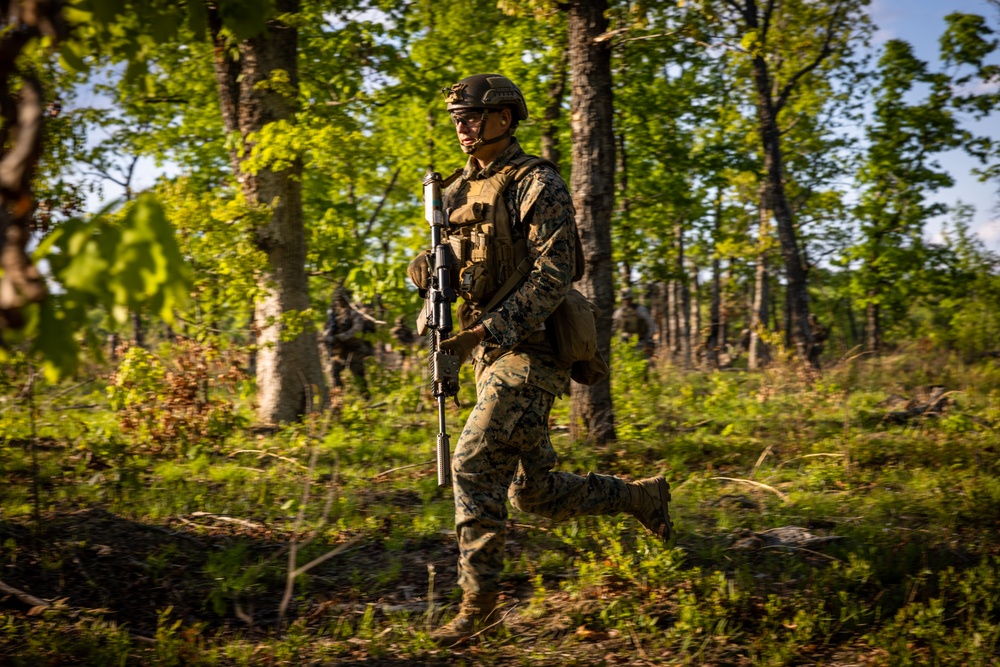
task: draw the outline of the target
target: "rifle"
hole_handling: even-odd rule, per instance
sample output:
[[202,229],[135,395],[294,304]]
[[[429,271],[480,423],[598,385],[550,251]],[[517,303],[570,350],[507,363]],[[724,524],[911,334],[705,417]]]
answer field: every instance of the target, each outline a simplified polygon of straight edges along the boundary
[[442,232],[448,229],[448,219],[443,210],[441,189],[442,177],[438,172],[429,172],[423,181],[425,213],[425,219],[430,224],[432,270],[428,286],[424,308],[426,327],[429,331],[430,368],[432,381],[432,394],[437,401],[439,430],[436,446],[438,487],[450,486],[450,447],[446,424],[446,398],[457,395],[460,360],[455,354],[440,351],[440,343],[451,335],[453,328],[452,305],[457,299],[457,295],[450,283],[451,272],[455,259],[450,246],[442,240]]

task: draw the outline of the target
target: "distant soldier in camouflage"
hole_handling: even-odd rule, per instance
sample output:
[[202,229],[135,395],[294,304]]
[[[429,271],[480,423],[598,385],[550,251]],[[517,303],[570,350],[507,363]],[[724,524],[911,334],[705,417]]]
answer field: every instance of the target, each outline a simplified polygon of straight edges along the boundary
[[[591,473],[585,477],[553,470],[557,457],[549,438],[548,421],[554,399],[568,390],[570,369],[559,365],[545,332],[545,322],[569,291],[576,267],[576,235],[574,213],[568,188],[552,164],[526,155],[512,134],[519,122],[528,119],[528,110],[520,90],[507,78],[494,74],[473,75],[443,90],[462,150],[471,157],[444,193],[444,203],[450,219],[449,243],[458,261],[452,283],[463,300],[457,311],[463,330],[440,346],[474,362],[478,400],[459,439],[452,462],[459,555],[458,570],[463,599],[458,616],[432,634],[439,644],[450,645],[484,628],[495,608],[504,552],[508,499],[515,508],[557,520],[586,515],[632,513],[650,533],[669,541],[673,532],[668,514],[669,488],[662,476],[629,483],[618,478]],[[427,285],[428,265],[426,252],[412,262],[407,273],[422,291]]]
[[824,343],[828,340],[830,331],[828,327],[824,326],[818,319],[815,314],[810,313],[809,318],[809,322],[813,340],[813,345],[809,356],[812,363],[818,365],[819,358],[824,350]]
[[399,315],[395,320],[393,328],[390,331],[390,335],[396,343],[393,347],[399,358],[399,363],[401,368],[404,373],[409,372],[410,367],[409,362],[412,348],[419,343],[419,339],[413,330],[408,324],[404,315]]
[[623,288],[620,295],[621,305],[613,312],[613,329],[619,333],[623,341],[636,340],[636,348],[648,357],[652,356],[653,350],[653,343],[652,336],[654,328],[653,321],[647,309],[642,305],[635,303],[633,291],[629,288]]
[[360,336],[366,329],[366,318],[351,305],[348,291],[342,287],[338,287],[335,291],[327,316],[323,339],[330,359],[331,367],[332,384],[335,389],[342,389],[344,385],[341,376],[344,369],[349,369],[358,384],[361,395],[366,399],[370,398],[365,372],[364,362],[365,358],[372,355],[374,349],[371,343]]

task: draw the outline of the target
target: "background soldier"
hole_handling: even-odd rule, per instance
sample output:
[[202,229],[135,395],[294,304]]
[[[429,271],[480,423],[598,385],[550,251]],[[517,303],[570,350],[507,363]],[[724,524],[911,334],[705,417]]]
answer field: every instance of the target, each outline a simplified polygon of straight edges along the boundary
[[825,347],[824,343],[829,339],[829,329],[818,320],[815,314],[810,313],[809,318],[809,322],[813,339],[813,346],[809,354],[810,360],[816,364]]
[[409,371],[409,360],[411,351],[413,347],[418,341],[418,337],[407,323],[405,315],[399,315],[395,320],[393,328],[389,331],[396,344],[394,348],[399,357],[401,367],[404,373]]
[[337,287],[327,314],[327,319],[324,331],[324,340],[330,359],[331,367],[332,385],[336,390],[344,387],[341,375],[344,368],[348,368],[357,381],[362,396],[366,399],[371,398],[365,375],[364,359],[372,355],[374,347],[360,336],[365,331],[366,319],[350,304],[348,291],[342,287]]
[[[457,235],[457,291],[463,300],[457,311],[464,330],[441,343],[441,349],[475,361],[477,400],[457,445],[452,461],[459,551],[458,571],[463,597],[458,616],[432,634],[437,643],[448,646],[478,631],[495,608],[504,555],[508,499],[517,509],[555,519],[586,515],[632,513],[650,533],[668,541],[673,533],[668,514],[669,488],[662,476],[629,483],[615,477],[591,473],[585,477],[552,470],[557,459],[548,434],[549,414],[556,396],[568,391],[570,369],[559,364],[542,325],[568,293],[577,265],[575,216],[567,186],[552,164],[526,155],[512,134],[519,121],[527,120],[528,112],[522,93],[508,78],[493,73],[471,76],[443,91],[462,150],[470,157],[462,174],[445,192],[443,201],[450,218],[449,236]],[[427,252],[413,260],[407,272],[421,290],[427,289]],[[503,285],[525,257],[527,275],[504,296]],[[483,313],[499,292],[499,304]]]
[[613,329],[619,333],[623,341],[630,341],[633,336],[637,337],[636,346],[647,358],[652,356],[653,350],[652,334],[654,329],[652,319],[648,311],[644,306],[635,303],[633,291],[629,288],[623,288],[620,295],[621,304],[613,314]]

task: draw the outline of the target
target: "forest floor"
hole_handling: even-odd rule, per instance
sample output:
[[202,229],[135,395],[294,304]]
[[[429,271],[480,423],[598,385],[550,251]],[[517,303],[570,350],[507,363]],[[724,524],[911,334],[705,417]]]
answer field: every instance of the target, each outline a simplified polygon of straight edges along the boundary
[[[560,401],[553,416],[554,441],[565,470],[606,472],[630,479],[663,473],[673,485],[676,543],[661,545],[627,517],[589,517],[557,523],[512,510],[497,627],[455,647],[436,647],[427,633],[455,611],[455,546],[450,493],[437,488],[430,462],[433,416],[407,378],[379,377],[375,404],[360,404],[347,395],[336,412],[273,433],[234,425],[225,437],[183,447],[130,434],[119,426],[126,414],[76,407],[98,394],[44,402],[33,420],[11,400],[0,415],[7,438],[0,452],[4,483],[0,511],[0,665],[308,665],[312,664],[809,665],[1000,665],[1000,365],[902,356],[874,364],[846,363],[809,377],[788,365],[760,374],[659,372],[624,354],[615,365],[619,441],[604,446],[571,442],[565,432],[567,401]],[[448,420],[457,429],[471,402],[468,392]]]

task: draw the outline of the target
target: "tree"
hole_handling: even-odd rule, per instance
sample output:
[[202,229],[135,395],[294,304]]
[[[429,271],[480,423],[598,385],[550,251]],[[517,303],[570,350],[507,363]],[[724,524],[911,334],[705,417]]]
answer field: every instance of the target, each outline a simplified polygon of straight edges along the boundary
[[721,0],[704,5],[715,30],[724,35],[723,40],[732,47],[739,43],[749,60],[752,94],[763,161],[763,175],[765,187],[765,206],[773,212],[781,247],[787,283],[787,303],[790,311],[791,335],[800,358],[816,364],[809,319],[809,301],[806,263],[803,257],[793,208],[787,195],[785,157],[782,118],[790,103],[812,76],[831,76],[835,70],[852,69],[853,44],[865,35],[867,23],[863,0],[837,0],[830,2],[815,0],[763,0]]
[[255,304],[254,326],[258,345],[257,363],[258,419],[265,423],[293,421],[308,411],[318,409],[324,402],[325,386],[319,361],[319,350],[312,323],[297,319],[311,308],[305,267],[306,247],[302,208],[302,159],[295,147],[282,143],[282,134],[293,124],[299,91],[298,60],[298,30],[291,21],[300,8],[299,0],[279,0],[276,4],[278,16],[270,20],[264,33],[245,39],[234,39],[224,28],[221,14],[210,7],[209,26],[216,52],[215,71],[225,129],[234,139],[229,153],[233,169],[248,205],[270,208],[270,219],[256,230],[256,244],[268,257],[267,269],[258,279],[260,295]]
[[[861,223],[861,240],[849,254],[862,262],[854,277],[854,295],[865,308],[865,338],[868,352],[878,353],[882,346],[886,314],[905,312],[909,301],[920,289],[918,275],[924,262],[923,226],[928,219],[944,211],[943,205],[926,201],[928,194],[953,184],[951,176],[932,160],[934,154],[960,145],[961,139],[956,119],[950,109],[952,81],[949,77],[928,72],[926,64],[914,57],[910,44],[893,39],[885,45],[879,64],[874,117],[867,131],[869,142],[868,155],[859,178],[865,189],[855,212]],[[926,100],[913,104],[906,100],[920,84],[930,86]]]
[[[611,218],[613,214],[615,153],[613,126],[611,58],[610,40],[601,37],[608,31],[607,0],[573,0],[567,4],[571,94],[570,108],[573,170],[570,185],[587,268],[580,282],[581,291],[602,310],[597,325],[599,351],[610,359],[611,318],[614,308],[613,271],[611,240]],[[585,421],[588,436],[598,443],[616,439],[609,378],[593,386],[572,385],[572,411],[574,427],[580,418]]]

